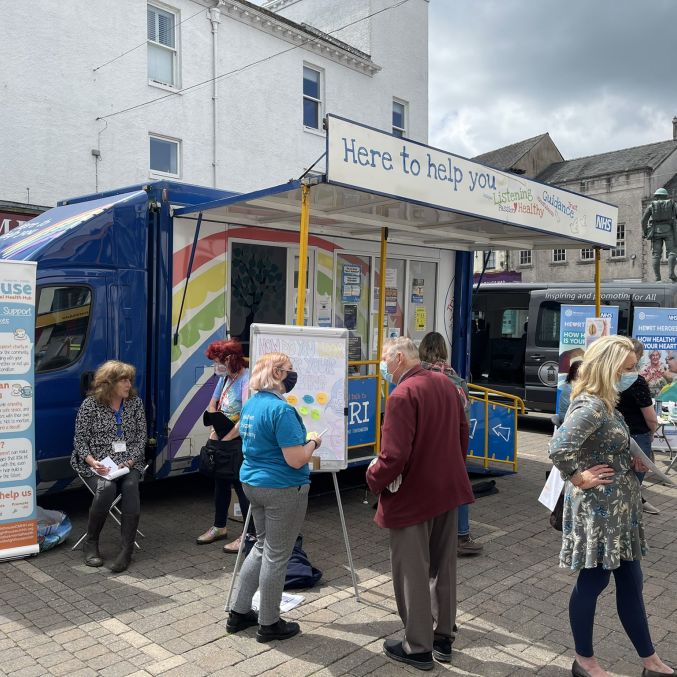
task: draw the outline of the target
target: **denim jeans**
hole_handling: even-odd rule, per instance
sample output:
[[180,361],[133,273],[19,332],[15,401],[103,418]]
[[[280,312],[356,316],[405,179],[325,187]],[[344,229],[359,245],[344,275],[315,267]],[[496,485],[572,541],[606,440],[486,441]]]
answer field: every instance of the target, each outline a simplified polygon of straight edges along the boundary
[[[653,435],[648,432],[646,433],[632,435],[632,439],[634,439],[645,454],[652,460],[654,460],[654,455],[651,448]],[[645,472],[635,472],[635,473],[640,484],[641,485],[646,474]]]
[[458,536],[465,536],[469,535],[470,531],[469,518],[469,504],[458,506]]

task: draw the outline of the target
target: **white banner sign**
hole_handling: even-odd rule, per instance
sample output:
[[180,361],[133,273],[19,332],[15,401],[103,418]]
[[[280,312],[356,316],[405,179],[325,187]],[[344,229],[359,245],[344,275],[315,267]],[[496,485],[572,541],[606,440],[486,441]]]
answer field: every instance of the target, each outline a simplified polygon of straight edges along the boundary
[[329,182],[432,206],[551,234],[556,234],[606,247],[616,246],[617,208],[590,198],[482,165],[434,148],[332,116],[328,116],[327,149],[327,177]]
[[36,262],[0,261],[0,559],[21,557],[38,552],[37,535],[34,436],[34,348],[36,285]]

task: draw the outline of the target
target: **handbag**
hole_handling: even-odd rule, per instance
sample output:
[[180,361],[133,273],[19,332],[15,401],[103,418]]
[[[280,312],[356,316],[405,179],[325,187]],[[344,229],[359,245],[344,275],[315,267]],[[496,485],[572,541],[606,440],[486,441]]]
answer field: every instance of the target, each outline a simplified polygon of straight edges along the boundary
[[236,439],[227,441],[215,440],[208,440],[200,451],[199,460],[199,471],[208,477],[225,480],[235,480],[239,479],[239,472],[243,459],[241,437]]
[[550,525],[556,530],[561,532],[563,529],[563,513],[564,493],[562,492],[559,497],[552,512],[551,513],[549,519]]

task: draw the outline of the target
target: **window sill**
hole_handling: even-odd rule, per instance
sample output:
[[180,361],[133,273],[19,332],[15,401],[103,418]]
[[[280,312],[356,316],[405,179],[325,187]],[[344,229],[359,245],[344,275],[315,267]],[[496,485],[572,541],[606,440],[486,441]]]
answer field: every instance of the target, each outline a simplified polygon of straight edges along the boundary
[[584,260],[579,260],[575,263],[578,265],[587,265],[594,264],[596,260],[592,259],[586,259]]
[[326,138],[326,132],[323,130],[310,127],[304,125],[303,127],[303,131],[324,138]]
[[518,264],[518,266],[517,267],[521,269],[531,269],[533,268],[533,264]]
[[607,260],[608,263],[614,263],[627,262],[628,258],[626,257],[609,257]]
[[565,266],[569,263],[566,261],[562,261],[552,262],[552,261],[548,264],[551,266]]
[[171,92],[177,94],[182,94],[181,90],[177,86],[165,84],[160,82],[148,79],[148,85],[155,88],[160,89],[167,92]]
[[181,180],[181,176],[178,174],[166,173],[154,170],[149,170],[149,179],[160,179]]

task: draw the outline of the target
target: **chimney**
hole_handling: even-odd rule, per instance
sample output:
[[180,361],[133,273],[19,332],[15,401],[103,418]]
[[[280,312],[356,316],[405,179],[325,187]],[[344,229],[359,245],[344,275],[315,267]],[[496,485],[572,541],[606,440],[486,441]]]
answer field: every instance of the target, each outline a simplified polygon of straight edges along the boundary
[[677,116],[675,116],[672,121],[673,127],[673,140],[677,140]]

